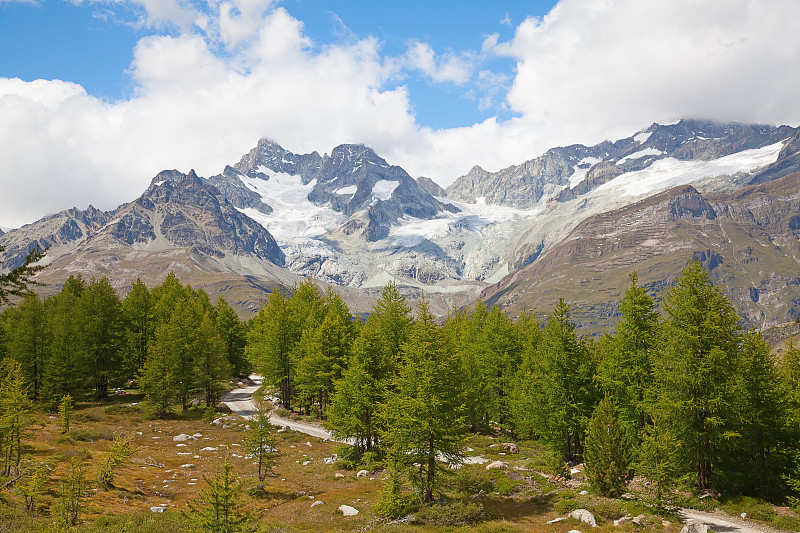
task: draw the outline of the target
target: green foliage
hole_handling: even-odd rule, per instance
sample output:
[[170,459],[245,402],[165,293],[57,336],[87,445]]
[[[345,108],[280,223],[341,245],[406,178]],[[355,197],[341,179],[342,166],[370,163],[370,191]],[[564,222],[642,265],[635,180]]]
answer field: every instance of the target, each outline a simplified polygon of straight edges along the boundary
[[420,300],[418,318],[412,329],[408,342],[402,348],[403,362],[381,416],[385,429],[383,439],[389,448],[393,466],[402,465],[402,471],[407,472],[424,503],[432,501],[441,483],[439,474],[443,469],[436,457],[441,457],[451,463],[459,462],[463,455],[461,451],[467,429],[466,424],[461,366],[457,356],[448,351],[441,332],[427,306],[427,300]]
[[71,394],[65,394],[59,403],[58,410],[58,421],[62,434],[69,432],[71,417],[73,406],[73,400]]
[[45,488],[49,473],[49,467],[45,462],[35,461],[30,461],[22,468],[22,477],[16,481],[16,489],[23,497],[26,511],[31,512],[35,511],[36,507],[36,501],[43,492]]
[[279,458],[279,454],[277,447],[272,425],[271,426],[269,412],[262,407],[257,407],[251,416],[249,421],[250,429],[247,434],[245,445],[246,452],[257,461],[257,478],[259,482],[258,489],[263,492],[264,488],[264,484],[266,476],[271,474],[274,467],[278,462]]
[[585,463],[585,473],[592,488],[604,496],[617,497],[623,493],[633,473],[630,467],[632,460],[631,448],[626,436],[623,425],[619,421],[616,409],[607,394],[604,399],[599,403],[589,424],[586,437],[584,457]]
[[414,515],[414,522],[439,527],[449,527],[466,526],[474,524],[480,521],[484,518],[485,514],[483,507],[477,503],[471,502],[464,502],[460,500],[446,503],[438,503],[422,506]]
[[60,504],[57,510],[57,515],[59,524],[67,526],[72,526],[79,522],[81,513],[83,509],[83,494],[86,487],[85,470],[84,460],[82,456],[76,455],[69,460],[66,474],[62,479],[60,485]]
[[120,436],[115,437],[110,449],[100,460],[98,466],[98,480],[102,486],[111,487],[116,473],[135,452],[130,442],[132,435]]
[[73,429],[66,433],[58,436],[55,440],[58,443],[93,442],[100,440],[112,441],[115,437],[109,428],[105,427],[93,428]]
[[252,370],[252,365],[245,355],[246,339],[246,329],[245,324],[241,322],[233,309],[223,296],[220,295],[215,306],[216,316],[216,325],[221,337],[225,344],[227,360],[232,370],[233,375],[240,376],[248,376]]
[[656,504],[662,507],[664,498],[677,483],[680,477],[681,470],[680,463],[680,443],[675,436],[669,422],[671,414],[658,408],[650,413],[652,422],[644,429],[637,467],[637,472],[656,483]]
[[674,435],[681,443],[683,465],[694,465],[697,487],[710,488],[715,481],[713,467],[723,459],[723,443],[726,438],[733,438],[736,427],[732,407],[741,335],[740,321],[731,304],[718,287],[712,286],[707,273],[699,263],[693,262],[686,267],[663,301],[666,313],[665,330],[665,341],[661,357],[655,366],[656,378],[660,386],[658,402],[674,413],[672,418]]
[[81,349],[84,368],[97,397],[106,397],[112,382],[119,381],[122,375],[121,371],[125,332],[125,326],[121,301],[107,278],[94,279],[86,287],[79,301],[77,312],[79,317],[82,344]]
[[31,407],[28,397],[28,388],[25,382],[21,366],[17,361],[7,357],[0,362],[0,449],[3,476],[15,476],[19,474],[23,450],[22,440],[24,428],[26,424],[26,414],[30,411]]
[[[9,305],[12,297],[22,297],[30,295],[29,285],[38,285],[38,283],[31,278],[45,266],[35,264],[44,258],[45,253],[35,242],[21,265],[4,274],[0,274],[0,306]],[[6,249],[0,245],[0,253],[1,255]]]
[[489,492],[493,489],[492,479],[482,466],[471,468],[466,465],[456,471],[452,477],[450,483],[453,489],[459,493],[470,496],[474,496],[482,491]]
[[154,337],[156,325],[156,320],[153,313],[154,301],[153,295],[138,277],[122,302],[123,313],[127,326],[126,331],[127,349],[125,361],[125,365],[128,375],[134,375],[143,369],[148,353],[148,348]]
[[208,487],[202,491],[198,500],[189,503],[192,515],[199,523],[203,530],[215,533],[233,533],[242,531],[243,525],[249,520],[249,516],[243,511],[241,502],[242,486],[237,480],[228,456],[227,455],[220,471],[211,478],[204,475],[203,478]]

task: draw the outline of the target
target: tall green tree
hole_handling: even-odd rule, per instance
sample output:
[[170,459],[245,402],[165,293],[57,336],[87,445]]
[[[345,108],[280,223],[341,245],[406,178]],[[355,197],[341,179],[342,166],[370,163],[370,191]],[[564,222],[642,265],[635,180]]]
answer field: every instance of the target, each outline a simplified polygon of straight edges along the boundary
[[402,366],[395,380],[394,390],[389,394],[382,416],[385,428],[383,439],[388,446],[394,467],[406,469],[423,502],[431,502],[441,486],[441,472],[445,469],[436,459],[441,458],[451,463],[459,462],[463,458],[462,448],[467,430],[461,367],[458,357],[449,350],[424,298],[418,305],[418,316],[407,341],[402,347]]
[[47,334],[47,325],[44,305],[36,295],[31,293],[26,295],[18,306],[9,312],[9,317],[7,321],[9,342],[8,351],[9,355],[19,362],[32,399],[36,400],[40,399],[44,384],[43,378],[46,364]]
[[245,447],[250,457],[256,459],[256,474],[259,482],[257,490],[264,492],[265,479],[273,470],[274,466],[278,463],[279,455],[276,445],[276,440],[268,411],[261,406],[257,406],[250,418],[250,429],[247,433]]
[[196,386],[204,392],[206,406],[211,407],[216,404],[224,389],[225,382],[230,378],[232,367],[228,361],[226,346],[209,312],[207,312],[201,321],[196,333],[195,354],[195,366]]
[[248,337],[246,352],[248,359],[253,362],[254,368],[264,376],[265,383],[277,388],[281,405],[286,409],[290,409],[293,395],[295,391],[295,361],[292,351],[300,336],[301,328],[290,312],[289,301],[282,290],[276,289],[270,295],[267,304],[260,309],[252,324]]
[[638,442],[639,436],[646,424],[647,403],[653,384],[653,361],[661,344],[660,335],[660,318],[653,301],[643,288],[638,285],[637,275],[634,271],[630,276],[630,285],[620,302],[620,316],[606,356],[601,360],[598,370],[598,380],[603,388],[612,396],[619,407],[620,419],[627,429],[628,438]]
[[127,355],[125,363],[127,372],[134,375],[143,368],[147,355],[149,346],[153,339],[156,325],[153,308],[154,304],[153,297],[141,279],[137,278],[122,302],[123,313],[126,321]]
[[48,344],[43,379],[44,390],[43,399],[51,406],[65,394],[74,392],[84,385],[81,369],[82,363],[83,335],[80,318],[77,314],[79,299],[84,287],[77,279],[71,278],[65,285],[61,292],[45,301]]
[[248,376],[252,370],[252,365],[245,355],[246,339],[247,331],[245,325],[238,317],[233,309],[223,296],[220,295],[215,306],[217,321],[217,327],[226,346],[226,354],[228,362],[232,368],[232,373],[237,376]]
[[359,455],[372,450],[378,441],[379,435],[383,428],[380,423],[379,406],[384,403],[395,371],[395,360],[393,355],[375,326],[368,325],[361,329],[353,344],[351,356],[347,368],[338,382],[328,414],[329,418],[326,426],[337,439],[352,439],[354,447]]
[[146,396],[145,402],[148,410],[153,416],[162,416],[168,413],[171,404],[177,396],[174,377],[173,352],[178,348],[169,323],[165,322],[158,326],[148,352],[148,356],[138,378],[140,388]]
[[2,476],[15,476],[19,473],[23,448],[22,442],[23,430],[26,424],[26,414],[31,410],[26,381],[20,363],[8,357],[0,361],[0,454],[2,454]]
[[723,440],[733,437],[731,430],[735,429],[732,406],[735,374],[738,364],[741,329],[738,317],[730,302],[718,287],[713,286],[705,269],[698,262],[692,262],[683,271],[673,287],[667,293],[663,306],[666,313],[664,347],[655,367],[656,377],[661,383],[659,401],[673,409],[674,434],[683,444],[684,464],[694,466],[697,486],[704,489],[711,488],[714,481],[714,470],[721,458]]
[[577,460],[581,456],[585,431],[597,400],[598,395],[594,381],[596,362],[586,344],[578,339],[571,319],[569,306],[561,298],[547,321],[537,352],[537,357],[523,376],[517,381],[513,399],[514,423],[519,430],[539,437],[562,455],[565,461]]
[[384,340],[391,355],[399,364],[400,356],[400,348],[407,340],[413,320],[411,314],[411,306],[397,288],[394,282],[388,282],[381,292],[373,308],[368,320],[376,329]]
[[94,279],[89,283],[79,301],[78,311],[83,338],[82,357],[85,370],[97,397],[105,397],[112,382],[122,377],[121,366],[124,347],[125,326],[121,302],[116,292],[107,278]]
[[242,531],[243,526],[249,518],[241,503],[242,487],[231,465],[229,456],[226,455],[221,471],[210,478],[204,475],[203,478],[208,487],[202,491],[198,501],[189,504],[192,513],[198,520],[203,530],[215,533],[234,533]]

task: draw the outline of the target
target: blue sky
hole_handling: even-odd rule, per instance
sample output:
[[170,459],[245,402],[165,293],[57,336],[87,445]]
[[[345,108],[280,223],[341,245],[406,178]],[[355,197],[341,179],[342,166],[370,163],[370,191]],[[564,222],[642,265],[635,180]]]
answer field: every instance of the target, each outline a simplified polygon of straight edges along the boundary
[[[20,78],[27,81],[38,79],[59,79],[80,84],[93,96],[113,100],[129,98],[136,86],[129,73],[134,47],[139,39],[148,35],[177,34],[179,30],[169,23],[156,28],[138,24],[138,10],[124,4],[86,3],[77,4],[63,0],[45,0],[41,2],[12,2],[0,0],[0,49],[13,52],[0,55],[0,76]],[[495,32],[503,41],[513,38],[515,27],[526,18],[545,16],[555,4],[555,0],[500,2],[444,0],[440,1],[368,2],[361,1],[287,0],[278,4],[303,23],[306,33],[318,47],[372,35],[379,39],[382,52],[388,55],[402,55],[411,39],[428,43],[435,50],[446,52],[479,51],[485,36]],[[512,115],[500,99],[489,106],[480,106],[480,89],[472,83],[434,83],[421,73],[410,73],[399,82],[408,87],[412,97],[414,112],[420,124],[438,129],[470,125],[493,116],[507,118]],[[483,62],[483,67],[511,76],[515,65],[513,59],[495,57]]]
[[209,177],[236,162],[264,136],[293,151],[329,153],[339,143],[364,143],[415,177],[425,175],[445,186],[477,165],[492,171],[528,161],[553,146],[624,138],[655,123],[687,118],[797,125],[800,121],[800,33],[795,28],[800,12],[798,0],[727,0],[723,2],[621,0],[374,2],[303,0],[0,0],[0,227],[16,227],[69,207],[111,209],[140,195],[157,172],[172,168]]

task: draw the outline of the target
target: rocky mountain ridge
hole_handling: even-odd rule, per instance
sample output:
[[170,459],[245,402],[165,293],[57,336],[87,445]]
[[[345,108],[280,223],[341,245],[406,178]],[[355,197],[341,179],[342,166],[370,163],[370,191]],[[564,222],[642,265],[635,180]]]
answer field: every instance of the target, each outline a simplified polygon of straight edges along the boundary
[[[555,148],[532,160],[492,173],[476,167],[445,190],[428,178],[413,178],[363,145],[339,145],[329,154],[295,154],[264,138],[237,163],[208,178],[172,170],[159,173],[141,197],[112,211],[70,209],[0,236],[7,269],[22,261],[32,243],[49,248],[47,259],[52,265],[41,274],[55,284],[73,272],[116,277],[120,286],[135,279],[138,271],[156,282],[171,269],[192,284],[235,293],[240,308],[250,313],[276,284],[292,285],[301,275],[340,287],[358,310],[368,310],[370,299],[390,280],[412,297],[427,292],[439,314],[468,303],[480,294],[513,310],[529,301],[544,313],[551,308],[542,299],[528,299],[525,279],[538,279],[555,258],[567,267],[570,254],[591,265],[584,248],[573,246],[585,223],[621,213],[676,186],[690,196],[669,208],[689,213],[696,207],[719,218],[717,206],[709,200],[751,184],[771,184],[796,168],[800,159],[798,128],[682,121],[669,125],[654,125],[627,138],[590,147],[579,145]],[[683,262],[688,250],[712,262],[722,253],[679,231],[657,238],[655,248]],[[581,321],[591,328],[594,314],[614,316],[613,300],[592,302]],[[607,251],[595,266],[595,278],[613,280],[603,291],[616,294],[625,281],[602,270]],[[619,235],[615,250],[645,245],[624,237],[624,228],[637,226],[630,220],[617,231],[612,220],[607,232]],[[792,313],[772,306],[761,315],[748,310],[750,320],[766,322]],[[672,275],[668,268],[650,282],[663,289]],[[680,228],[684,219],[661,218],[663,225]],[[626,257],[613,259],[626,269],[639,268]],[[564,294],[583,284],[574,278]],[[744,271],[730,275],[739,283]],[[759,295],[760,285],[748,284]],[[576,298],[588,297],[576,288]]]

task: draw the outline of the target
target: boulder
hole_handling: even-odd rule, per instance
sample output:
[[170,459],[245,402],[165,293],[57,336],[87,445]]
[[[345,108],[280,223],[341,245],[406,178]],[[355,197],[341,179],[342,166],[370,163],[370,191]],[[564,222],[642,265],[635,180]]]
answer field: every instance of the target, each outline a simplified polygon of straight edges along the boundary
[[627,522],[632,520],[631,516],[626,514],[625,516],[619,518],[614,520],[613,522],[615,526],[619,526]]
[[339,472],[336,472],[334,477],[337,479],[341,479],[345,477],[345,475]]
[[582,533],[578,530],[571,530],[567,533]]
[[323,458],[323,463],[326,464],[333,464],[337,462],[338,458],[337,454],[332,454],[332,456]]
[[495,461],[485,466],[486,470],[498,468],[508,468],[508,464],[504,462],[500,461]]
[[157,506],[152,506],[154,507],[150,507],[150,511],[154,513],[164,513],[165,511],[165,507]]
[[174,436],[172,440],[175,442],[184,442],[190,440],[195,440],[195,439],[192,435],[184,434],[180,434],[176,436]]
[[690,520],[685,524],[680,533],[708,533],[708,526],[700,522]]
[[597,524],[595,518],[592,513],[585,509],[577,509],[573,511],[567,516],[575,519],[580,521],[592,527],[597,527]]
[[313,508],[325,504],[324,501],[318,500],[311,504],[310,508]]
[[519,447],[514,443],[508,442],[510,443],[504,443],[502,444],[503,450],[507,452],[512,454],[516,454],[520,453]]
[[358,515],[359,511],[353,507],[348,505],[340,505],[338,509],[345,516],[353,516]]
[[368,477],[370,472],[367,470],[361,470],[357,472],[356,477],[358,478],[362,478]]

